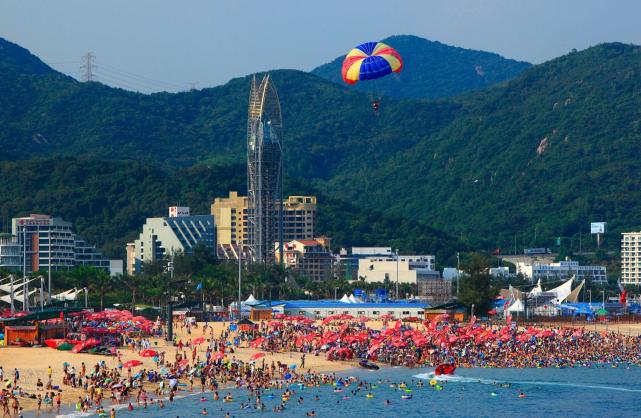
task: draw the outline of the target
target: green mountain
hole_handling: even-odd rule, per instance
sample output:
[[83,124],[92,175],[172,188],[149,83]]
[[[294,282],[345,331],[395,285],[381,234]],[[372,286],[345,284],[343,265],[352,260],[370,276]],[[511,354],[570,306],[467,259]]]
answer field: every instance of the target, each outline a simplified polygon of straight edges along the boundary
[[[285,170],[291,192],[318,193],[325,205],[321,231],[338,238],[337,244],[384,244],[398,237],[403,247],[451,255],[457,245],[450,235],[487,248],[512,248],[515,237],[518,247],[530,245],[552,246],[555,236],[568,241],[582,230],[585,238],[589,221],[607,221],[612,232],[605,238],[609,248],[617,248],[617,231],[641,227],[641,173],[636,160],[641,137],[641,48],[612,42],[573,53],[526,70],[513,80],[453,98],[434,100],[388,99],[376,115],[371,111],[369,95],[303,72],[287,70],[272,71],[281,98],[285,127]],[[0,188],[5,216],[26,211],[56,212],[72,220],[87,215],[80,232],[102,244],[131,237],[145,216],[163,214],[168,203],[182,203],[205,209],[213,196],[244,185],[245,117],[249,77],[235,79],[223,86],[186,93],[145,95],[108,87],[98,83],[80,83],[48,68],[25,50],[3,40],[0,44],[0,156],[4,184]],[[53,171],[63,173],[67,164],[76,167],[77,181],[61,175],[55,183],[49,176]],[[101,190],[86,202],[81,191]],[[116,217],[122,226],[111,226]]]
[[459,48],[413,36],[402,35],[389,37],[381,41],[396,49],[403,59],[404,67],[401,73],[392,75],[376,80],[363,82],[350,86],[344,84],[341,73],[344,56],[340,56],[331,62],[315,68],[312,73],[333,82],[344,85],[351,90],[364,91],[374,95],[398,98],[431,99],[449,97],[473,90],[478,90],[513,78],[532,66],[528,63],[504,58],[495,53]]
[[[3,180],[0,184],[0,224],[6,231],[10,217],[32,213],[54,214],[72,222],[85,239],[99,244],[107,255],[124,257],[124,243],[136,238],[146,217],[165,216],[168,207],[175,204],[190,206],[194,213],[208,213],[214,197],[227,195],[229,190],[246,192],[245,165],[214,166],[197,165],[186,168],[172,168],[134,161],[106,161],[65,157],[61,158],[36,158],[26,161],[0,162],[0,175]],[[436,252],[440,262],[450,259],[460,247],[454,239],[415,220],[385,215],[377,211],[357,207],[320,194],[317,229],[332,237],[335,243],[343,246],[381,244],[391,245],[415,252]],[[307,183],[289,179],[285,187],[287,193],[317,193]]]
[[617,249],[620,230],[638,229],[641,224],[641,169],[636,158],[641,151],[641,47],[616,43],[599,45],[580,52],[574,52],[531,69],[504,85],[455,99],[464,109],[453,122],[435,134],[429,134],[416,145],[395,155],[380,166],[362,172],[359,178],[366,178],[369,186],[367,193],[355,192],[363,183],[348,174],[333,179],[331,185],[341,188],[341,194],[363,204],[370,202],[386,202],[390,212],[430,221],[431,225],[454,234],[484,239],[504,249],[513,249],[515,235],[518,247],[524,245],[553,246],[555,236],[569,242],[573,236],[575,248],[581,231],[586,245],[590,220],[609,222],[608,247]]
[[[0,159],[13,159],[55,155],[109,159],[132,159],[186,166],[199,162],[219,163],[240,162],[245,159],[247,94],[250,81],[249,77],[235,79],[223,86],[177,94],[161,93],[146,95],[113,88],[97,83],[81,83],[52,70],[43,74],[8,70],[0,79],[0,118],[4,126],[0,133],[0,149],[5,150]],[[363,165],[362,154],[367,153],[373,159],[382,160],[390,153],[409,147],[419,141],[425,133],[434,132],[449,123],[460,105],[441,103],[389,102],[376,118],[372,113],[368,97],[362,93],[345,91],[342,87],[301,71],[281,70],[272,72],[282,104],[286,131],[285,164],[289,175],[317,178],[328,178],[342,170]],[[0,55],[0,62],[10,62],[0,68],[12,68],[12,61],[22,62],[27,51],[23,50],[18,59],[11,55]]]

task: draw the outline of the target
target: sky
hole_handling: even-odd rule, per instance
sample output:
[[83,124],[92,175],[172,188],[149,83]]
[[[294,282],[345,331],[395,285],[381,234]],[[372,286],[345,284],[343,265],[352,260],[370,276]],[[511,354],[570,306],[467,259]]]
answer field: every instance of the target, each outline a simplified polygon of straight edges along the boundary
[[614,41],[641,44],[641,1],[637,0],[393,0],[382,1],[374,0],[253,0],[0,0],[0,36],[25,47],[54,68],[77,78],[81,75],[81,57],[89,51],[95,56],[96,78],[108,84],[145,92],[162,90],[175,91],[220,85],[232,78],[270,69],[291,68],[308,71],[339,56],[361,42],[381,39],[391,35],[410,34],[456,46],[495,52],[509,58],[540,63],[566,53],[575,48],[580,50],[599,43]]

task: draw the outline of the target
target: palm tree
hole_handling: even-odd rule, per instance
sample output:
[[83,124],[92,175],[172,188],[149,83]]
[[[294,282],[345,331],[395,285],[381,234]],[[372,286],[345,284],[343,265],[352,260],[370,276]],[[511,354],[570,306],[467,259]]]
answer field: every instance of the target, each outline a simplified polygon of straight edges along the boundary
[[139,291],[141,291],[148,278],[142,275],[122,275],[122,284],[130,291],[132,296],[131,309],[133,315],[135,315],[135,308],[136,296]]
[[100,299],[100,310],[102,311],[104,308],[104,298],[105,294],[113,288],[115,281],[106,271],[102,270],[98,270],[95,275],[89,278],[89,288],[99,293]]

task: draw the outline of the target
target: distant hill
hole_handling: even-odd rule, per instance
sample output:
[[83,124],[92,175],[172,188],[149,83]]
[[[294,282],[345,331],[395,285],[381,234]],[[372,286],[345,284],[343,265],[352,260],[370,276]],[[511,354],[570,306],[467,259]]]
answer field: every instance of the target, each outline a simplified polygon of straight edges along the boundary
[[[522,71],[516,78],[484,89],[445,99],[386,99],[377,115],[371,111],[369,95],[300,71],[280,70],[272,72],[283,105],[285,132],[285,169],[290,191],[320,194],[326,204],[323,231],[340,238],[336,244],[356,243],[382,245],[402,238],[404,247],[446,255],[459,245],[451,236],[488,249],[520,247],[531,245],[551,247],[558,236],[575,244],[582,230],[584,247],[590,243],[585,236],[590,221],[607,221],[611,232],[606,237],[606,247],[617,248],[618,231],[641,227],[641,168],[637,161],[641,151],[641,47],[611,42],[573,53]],[[0,196],[9,212],[52,209],[70,218],[88,213],[84,228],[97,227],[106,238],[132,236],[133,226],[110,229],[112,219],[131,219],[135,224],[145,215],[154,215],[174,196],[196,207],[206,207],[211,196],[244,183],[245,122],[249,77],[234,79],[223,86],[186,93],[143,95],[94,83],[80,83],[48,68],[26,50],[5,41],[0,49],[0,157],[4,185]],[[69,157],[79,179],[91,179],[90,183],[49,182],[48,165],[62,171]],[[131,200],[144,191],[147,204],[137,209],[113,204],[121,197]],[[102,190],[95,203],[79,204],[81,191]],[[174,181],[174,177],[193,176],[209,179],[200,185],[191,178]],[[123,190],[118,186],[131,176],[136,181]],[[51,184],[57,200],[52,201],[44,184]],[[97,231],[94,236],[102,243],[107,242]],[[164,184],[174,184],[165,195]],[[103,213],[102,198],[110,209]],[[189,196],[190,189],[203,191]]]
[[381,41],[399,50],[404,62],[404,67],[400,74],[393,74],[387,77],[373,81],[368,81],[349,86],[344,84],[341,74],[343,55],[328,63],[315,68],[312,73],[331,81],[343,85],[347,88],[395,98],[434,99],[454,96],[466,92],[481,89],[513,78],[532,66],[528,63],[504,58],[494,53],[465,49],[448,45],[414,36],[401,35],[389,37]]
[[[14,216],[36,213],[52,214],[73,222],[75,227],[88,241],[99,244],[107,255],[124,257],[124,243],[137,238],[146,217],[166,216],[168,206],[179,204],[191,207],[193,214],[209,213],[214,197],[227,195],[230,190],[246,192],[245,165],[198,165],[186,168],[171,168],[134,161],[106,161],[70,158],[36,158],[26,161],[0,162],[0,202],[0,223],[4,231],[8,226],[3,222]],[[461,248],[455,239],[424,224],[411,219],[386,215],[378,211],[354,206],[319,193],[307,184],[294,179],[289,179],[284,188],[286,193],[315,193],[319,202],[317,230],[332,237],[334,243],[339,246],[382,244],[403,248],[408,251],[437,253],[440,263],[452,258],[454,253]]]
[[[563,242],[577,246],[579,231],[583,232],[583,246],[596,244],[587,235],[590,221],[607,221],[611,232],[607,234],[608,247],[618,249],[621,230],[639,229],[641,225],[641,167],[637,161],[641,151],[641,46],[610,43],[575,52],[534,67],[504,85],[457,98],[465,110],[450,125],[410,148],[397,154],[382,165],[365,170],[355,177],[348,173],[334,179],[329,187],[339,188],[341,196],[372,207],[384,201],[390,212],[428,220],[435,227],[463,237],[490,238],[495,246],[511,251],[516,236],[518,248],[529,245],[552,247],[556,237],[563,237]],[[363,193],[362,178],[371,186]]]

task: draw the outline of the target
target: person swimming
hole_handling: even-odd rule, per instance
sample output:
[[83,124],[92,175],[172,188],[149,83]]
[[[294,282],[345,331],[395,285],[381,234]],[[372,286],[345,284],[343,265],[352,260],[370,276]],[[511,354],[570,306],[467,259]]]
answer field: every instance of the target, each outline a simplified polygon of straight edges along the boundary
[[208,415],[208,412],[206,408],[203,408],[200,413],[202,415]]

